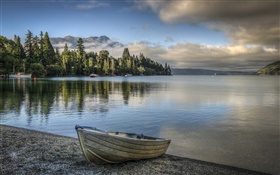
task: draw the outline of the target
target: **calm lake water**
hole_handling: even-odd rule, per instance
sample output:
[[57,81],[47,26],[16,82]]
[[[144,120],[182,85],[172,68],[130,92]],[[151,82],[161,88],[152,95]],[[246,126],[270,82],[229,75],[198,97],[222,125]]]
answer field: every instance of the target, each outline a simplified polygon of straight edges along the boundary
[[132,132],[171,139],[172,141],[167,153],[169,154],[202,160],[276,174],[279,173],[279,76],[148,76],[131,77],[100,77],[91,79],[87,77],[64,78],[30,79],[18,79],[0,80],[1,99],[0,104],[0,114],[1,124],[33,129],[73,137],[77,137],[74,127],[76,124],[93,126],[106,130]]

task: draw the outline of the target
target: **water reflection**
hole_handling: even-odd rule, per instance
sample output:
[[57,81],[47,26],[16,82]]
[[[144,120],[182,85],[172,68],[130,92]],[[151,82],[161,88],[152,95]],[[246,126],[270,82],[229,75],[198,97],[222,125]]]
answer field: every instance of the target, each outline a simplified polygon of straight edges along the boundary
[[237,76],[217,76],[213,78],[205,76],[190,76],[148,77],[142,76],[129,78],[117,77],[101,77],[97,79],[81,78],[56,78],[32,80],[13,79],[0,81],[1,98],[0,103],[0,115],[1,123],[44,131],[67,136],[77,137],[74,128],[75,124],[95,126],[107,130],[142,133],[148,135],[168,138],[172,141],[167,153],[181,156],[266,172],[274,174],[278,171],[279,153],[279,77]]
[[[166,124],[160,128],[160,136],[164,138],[172,138],[171,144],[167,152],[169,154],[213,162],[220,164],[230,165],[273,174],[277,174],[279,171],[279,157],[280,153],[279,146],[279,117],[276,117],[277,113],[279,116],[279,107],[267,107],[261,108],[258,106],[254,106],[249,109],[244,109],[248,107],[243,105],[243,110],[237,107],[229,111],[221,117],[214,120],[202,120],[206,123],[199,122],[199,124],[188,124],[183,122],[179,123],[170,123]],[[247,112],[241,112],[247,110]]]
[[28,117],[27,122],[31,123],[33,116],[43,116],[47,122],[49,114],[58,110],[61,111],[75,111],[80,114],[86,111],[89,112],[94,112],[107,113],[110,109],[116,106],[129,105],[130,98],[137,97],[137,99],[141,101],[143,97],[149,94],[151,89],[161,85],[154,83],[132,82],[97,81],[83,81],[79,80],[75,81],[52,81],[47,79],[43,79],[35,81],[28,79],[11,79],[7,80],[2,80],[0,89],[1,93],[0,111],[2,114],[9,113],[14,113],[14,117],[19,116],[23,109]]

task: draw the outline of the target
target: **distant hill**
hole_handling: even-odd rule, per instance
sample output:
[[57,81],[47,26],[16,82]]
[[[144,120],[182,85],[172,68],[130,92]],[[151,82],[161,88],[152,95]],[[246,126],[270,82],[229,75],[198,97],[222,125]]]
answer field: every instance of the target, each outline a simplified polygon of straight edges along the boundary
[[183,68],[181,69],[177,68],[173,68],[172,70],[172,74],[175,75],[252,75],[253,73],[254,72],[250,72],[234,71],[220,71],[216,70],[200,69]]
[[[108,48],[123,47],[123,44],[119,43],[120,42],[113,41],[108,37],[104,35],[102,36],[93,36],[85,38],[82,38],[85,48]],[[77,42],[79,38],[80,37],[70,36],[66,36],[62,38],[60,37],[54,37],[50,38],[51,44],[52,42],[53,47],[60,49],[63,49],[66,42],[67,44],[69,49],[77,49]]]
[[280,61],[276,61],[276,62],[270,64],[261,69],[254,74],[258,75],[280,75]]

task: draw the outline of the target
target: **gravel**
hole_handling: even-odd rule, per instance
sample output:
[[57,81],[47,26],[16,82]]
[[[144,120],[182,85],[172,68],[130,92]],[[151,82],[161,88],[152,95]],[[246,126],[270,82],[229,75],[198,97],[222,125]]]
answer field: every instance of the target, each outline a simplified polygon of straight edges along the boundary
[[147,160],[133,161],[118,164],[96,165],[97,164],[87,162],[80,147],[78,139],[69,137],[62,136],[31,130],[3,125],[0,125],[1,136],[0,163],[1,167],[0,174],[6,175],[11,174],[20,174],[24,175],[41,174],[57,174],[61,175],[65,174],[69,175],[73,174],[78,175],[99,175],[103,174],[107,175],[143,175],[164,174],[168,175],[172,174],[193,175],[201,174],[206,175],[211,175],[215,174],[224,175],[232,175],[236,174],[241,175],[252,175],[265,174],[263,173],[217,164],[169,155],[165,155],[161,157]]

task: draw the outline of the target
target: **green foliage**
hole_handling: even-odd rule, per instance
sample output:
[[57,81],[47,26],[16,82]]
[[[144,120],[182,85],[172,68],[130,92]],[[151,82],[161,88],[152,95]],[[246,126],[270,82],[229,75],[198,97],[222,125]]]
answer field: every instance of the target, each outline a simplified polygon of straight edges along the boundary
[[6,55],[4,59],[5,59],[4,65],[4,69],[5,68],[7,72],[15,72],[15,66],[17,66],[19,62],[17,59],[10,55]]
[[254,74],[258,75],[280,75],[280,61],[276,61],[276,62],[270,64],[261,69]]
[[33,39],[32,44],[32,49],[33,57],[31,58],[30,63],[39,63],[40,61],[41,55],[42,57],[42,52],[39,46],[39,42],[40,42],[37,36],[36,35]]
[[63,68],[60,66],[56,64],[52,64],[52,65],[47,66],[46,71],[47,74],[45,75],[50,76],[62,76],[63,74]]
[[35,77],[41,77],[45,75],[46,73],[46,71],[44,67],[41,63],[34,63],[30,64],[30,71],[32,72],[32,76]]
[[123,59],[129,59],[130,58],[130,54],[128,48],[124,48],[124,50],[122,56]]
[[28,30],[28,33],[26,34],[26,38],[24,46],[25,53],[28,58],[32,58],[33,57],[33,53],[32,44],[33,34],[32,32]]
[[26,58],[26,57],[23,46],[21,45],[21,41],[20,37],[15,35],[14,41],[16,45],[15,44],[14,55],[17,59],[21,60],[25,58]]
[[82,38],[79,38],[77,42],[78,42],[77,46],[78,50],[77,48],[76,61],[76,74],[78,75],[82,75],[86,73],[84,72],[87,72],[88,75],[88,72],[86,71],[87,67],[88,63],[87,62],[86,55],[84,49],[83,41]]
[[55,53],[52,45],[49,39],[48,32],[46,32],[44,36],[42,45],[43,59],[42,61],[43,65],[47,66],[53,64],[55,64]]
[[78,50],[77,50],[79,58],[80,57],[81,57],[85,54],[83,42],[82,38],[79,38],[77,42],[78,44],[77,43]]
[[1,64],[0,71],[3,72],[15,72],[20,63],[20,61],[17,56],[16,47],[17,46],[15,42],[6,38],[2,36],[0,36],[0,59],[1,57],[0,66]]
[[141,52],[139,56],[131,55],[128,48],[125,47],[121,58],[116,59],[106,50],[99,51],[99,55],[97,52],[90,52],[86,53],[82,38],[79,38],[77,42],[77,50],[69,50],[67,43],[66,42],[63,51],[60,55],[58,48],[54,49],[51,43],[47,31],[45,34],[41,31],[39,39],[37,36],[33,37],[33,34],[29,29],[25,40],[24,47],[21,45],[19,36],[14,35],[14,41],[8,39],[0,35],[0,71],[15,72],[21,71],[26,72],[30,72],[37,77],[45,76],[84,75],[88,75],[91,73],[95,73],[101,75],[123,75],[127,74],[140,75],[171,75],[171,71],[170,66],[166,63],[164,67],[159,63],[144,56]]

